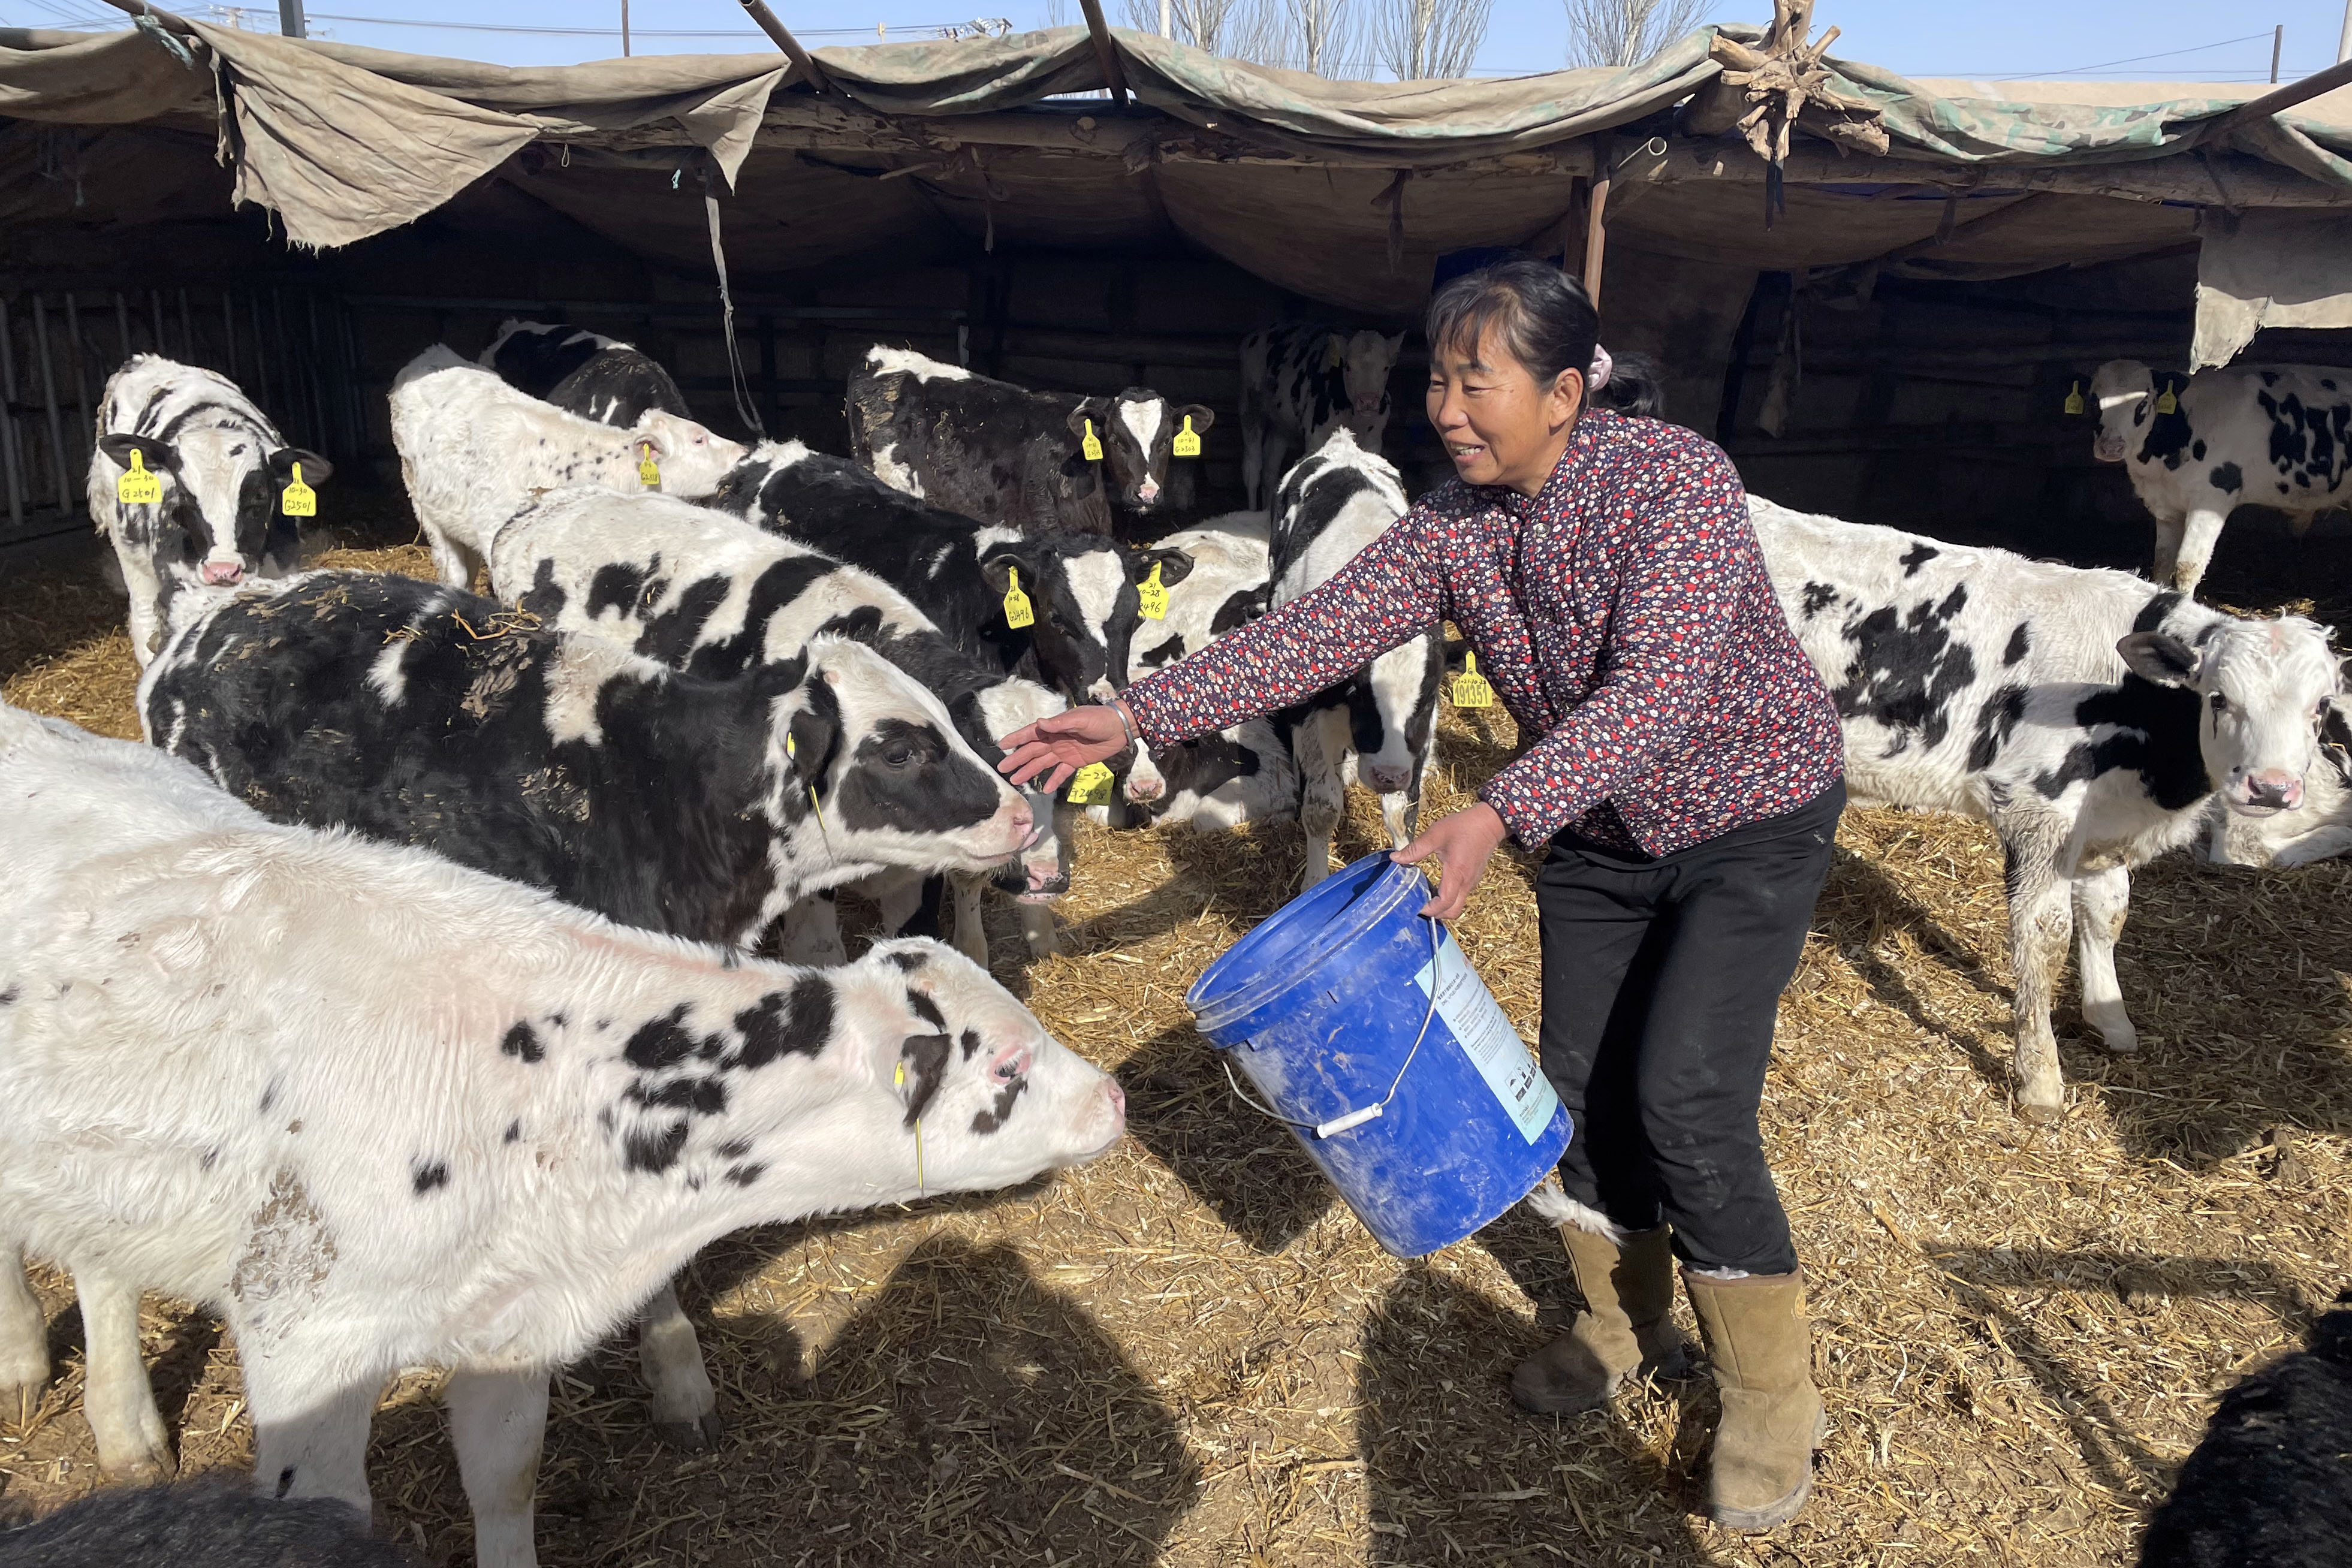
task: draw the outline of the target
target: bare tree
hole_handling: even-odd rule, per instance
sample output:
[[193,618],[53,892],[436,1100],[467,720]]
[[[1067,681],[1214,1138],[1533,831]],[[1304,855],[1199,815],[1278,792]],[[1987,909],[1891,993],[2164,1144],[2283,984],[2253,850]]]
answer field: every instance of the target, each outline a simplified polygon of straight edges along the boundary
[[1493,0],[1380,0],[1369,30],[1375,56],[1398,79],[1463,77],[1470,70],[1488,26]]
[[1347,71],[1359,30],[1350,0],[1287,0],[1285,63],[1310,73],[1337,77]]
[[1211,53],[1231,58],[1280,63],[1282,32],[1269,0],[1123,0],[1122,12],[1128,26],[1141,31],[1159,33],[1163,14],[1169,18],[1171,37]]
[[1706,0],[1563,0],[1569,26],[1568,60],[1572,65],[1624,68],[1647,60],[1696,26],[1711,8]]

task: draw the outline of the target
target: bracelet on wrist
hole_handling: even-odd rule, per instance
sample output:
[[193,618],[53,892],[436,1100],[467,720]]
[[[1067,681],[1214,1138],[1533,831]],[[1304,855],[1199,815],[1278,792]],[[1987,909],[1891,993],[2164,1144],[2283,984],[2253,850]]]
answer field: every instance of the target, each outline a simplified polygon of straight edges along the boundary
[[1140,736],[1137,727],[1129,719],[1126,710],[1119,702],[1115,700],[1105,705],[1119,720],[1128,745],[1139,745]]

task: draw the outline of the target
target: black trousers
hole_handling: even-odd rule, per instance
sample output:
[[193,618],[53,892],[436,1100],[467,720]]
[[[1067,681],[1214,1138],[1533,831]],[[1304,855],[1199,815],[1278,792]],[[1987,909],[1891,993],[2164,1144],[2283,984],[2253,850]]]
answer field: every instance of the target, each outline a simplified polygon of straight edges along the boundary
[[1543,963],[1540,1064],[1573,1118],[1574,1134],[1559,1169],[1568,1194],[1630,1231],[1671,1224],[1676,1253],[1697,1267],[1779,1275],[1797,1268],[1788,1224],[1762,1152],[1757,1117],[1780,994],[1794,972],[1829,866],[1834,827],[1845,796],[1842,783],[1791,813],[1740,827],[1664,858],[1648,858],[1556,839],[1536,884]]

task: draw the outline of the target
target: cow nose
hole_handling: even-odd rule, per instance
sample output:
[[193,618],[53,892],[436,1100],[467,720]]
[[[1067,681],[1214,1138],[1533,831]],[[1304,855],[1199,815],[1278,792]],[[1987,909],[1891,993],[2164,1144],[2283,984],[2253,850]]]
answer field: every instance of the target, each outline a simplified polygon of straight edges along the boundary
[[1156,776],[1139,776],[1131,774],[1125,787],[1125,793],[1129,800],[1139,802],[1156,800],[1164,793],[1164,781]]
[[1115,1119],[1123,1125],[1127,1113],[1127,1098],[1121,1086],[1115,1079],[1109,1079],[1106,1080],[1105,1094],[1110,1104]]
[[242,577],[243,568],[240,562],[206,560],[201,566],[201,576],[204,583],[214,585],[234,584]]
[[2302,780],[2284,770],[2268,770],[2250,774],[2245,782],[2246,804],[2293,809],[2299,804],[2302,794]]
[[1108,679],[1105,677],[1094,682],[1087,689],[1088,698],[1095,702],[1108,704],[1115,699],[1116,691]]
[[1378,793],[1386,794],[1401,792],[1406,788],[1410,781],[1410,769],[1372,766],[1365,769],[1364,776],[1369,785]]
[[1025,846],[1033,838],[1035,821],[1034,814],[1026,803],[1017,800],[1006,820],[1017,841]]
[[1160,492],[1160,486],[1154,480],[1147,479],[1138,487],[1138,499],[1142,502],[1147,504],[1156,501]]

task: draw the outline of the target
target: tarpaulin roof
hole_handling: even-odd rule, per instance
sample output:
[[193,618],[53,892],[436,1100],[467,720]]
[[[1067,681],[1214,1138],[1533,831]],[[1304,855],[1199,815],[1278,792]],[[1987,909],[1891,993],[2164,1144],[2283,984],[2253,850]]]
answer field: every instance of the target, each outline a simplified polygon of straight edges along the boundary
[[[141,29],[99,35],[0,30],[0,115],[53,127],[132,128],[217,137],[237,198],[271,207],[298,245],[340,247],[418,218],[492,172],[637,252],[702,271],[709,263],[702,205],[670,194],[710,168],[723,191],[729,262],[740,273],[784,273],[951,228],[992,241],[1084,246],[1161,246],[1181,236],[1274,282],[1353,310],[1396,314],[1419,302],[1437,253],[1467,245],[1551,245],[1604,143],[1613,178],[1612,243],[1753,267],[1796,268],[1872,262],[1930,276],[1983,277],[2131,254],[2198,238],[2200,210],[2352,207],[2352,89],[2271,118],[2229,120],[2248,89],[1909,80],[1864,63],[1833,59],[1836,86],[1883,112],[1890,154],[1848,156],[1801,133],[1787,166],[1787,211],[1766,226],[1762,164],[1737,138],[1686,138],[1664,112],[1717,75],[1704,28],[1639,66],[1475,80],[1344,82],[1216,57],[1146,33],[1111,34],[1132,107],[1069,98],[1105,86],[1094,42],[1084,28],[816,51],[835,91],[814,92],[778,55],[656,56],[554,68],[508,68],[192,24],[192,52],[143,22]],[[36,191],[0,200],[21,221],[60,197]],[[85,133],[69,155],[110,167],[106,138]],[[0,133],[0,173],[35,155]]]

